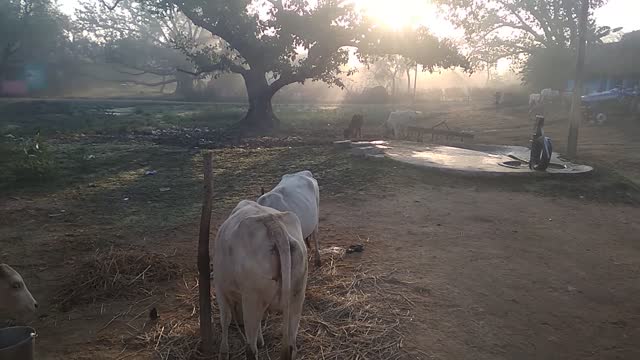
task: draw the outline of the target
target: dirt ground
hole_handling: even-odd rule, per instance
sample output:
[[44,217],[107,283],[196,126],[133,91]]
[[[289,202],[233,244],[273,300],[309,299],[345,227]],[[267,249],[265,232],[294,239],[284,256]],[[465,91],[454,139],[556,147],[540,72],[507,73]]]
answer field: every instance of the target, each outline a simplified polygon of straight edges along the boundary
[[[394,301],[375,309],[381,313],[403,313],[399,335],[401,345],[393,357],[360,356],[364,358],[443,359],[640,359],[640,248],[636,231],[640,231],[640,190],[617,173],[637,182],[640,177],[639,125],[626,123],[581,129],[581,161],[609,165],[586,179],[488,179],[459,177],[422,170],[387,160],[354,159],[328,145],[260,150],[217,150],[216,155],[229,163],[218,163],[212,235],[239,199],[256,197],[260,185],[275,185],[280,174],[303,166],[312,169],[321,186],[321,247],[364,244],[364,252],[348,255],[311,272],[312,279],[328,274],[350,276],[362,271],[378,276],[376,287],[396,296]],[[55,190],[33,190],[8,191],[0,196],[0,259],[20,270],[43,309],[41,317],[30,324],[38,330],[38,359],[114,359],[181,358],[163,351],[167,342],[189,341],[176,319],[198,326],[194,298],[196,282],[195,259],[201,189],[197,151],[142,142],[127,150],[110,145],[100,151],[114,154],[133,166],[109,165],[108,171]],[[132,293],[60,307],[60,294],[68,294],[75,278],[83,278],[83,264],[100,250],[129,249],[135,254],[158,253],[181,269],[167,281],[149,281]],[[430,110],[434,117],[449,119],[451,126],[474,130],[481,143],[526,144],[532,126],[521,109],[496,109],[475,104],[450,104]],[[561,150],[565,120],[550,118],[546,130]],[[148,335],[156,324],[146,316],[150,308],[158,309],[162,331],[159,336]],[[371,287],[368,294],[374,309],[379,293]],[[325,356],[300,350],[304,359],[317,359]],[[158,169],[158,177],[139,176],[149,168]],[[143,161],[127,157],[144,150],[148,152]],[[309,332],[311,318],[303,318],[302,332]],[[316,306],[311,296],[305,312]],[[171,186],[171,191],[157,192],[163,186]],[[375,126],[370,126],[364,134],[375,132]]]

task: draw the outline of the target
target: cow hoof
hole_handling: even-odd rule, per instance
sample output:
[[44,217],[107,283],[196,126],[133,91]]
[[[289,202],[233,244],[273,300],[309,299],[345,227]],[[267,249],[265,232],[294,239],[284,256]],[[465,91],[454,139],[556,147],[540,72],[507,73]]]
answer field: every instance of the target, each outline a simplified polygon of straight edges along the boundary
[[256,360],[258,359],[257,354],[258,353],[254,353],[252,349],[248,346],[246,348],[245,354],[246,352],[246,359],[249,360]]
[[257,343],[258,348],[263,348],[265,345],[264,339],[261,337],[259,337]]
[[315,261],[315,266],[318,267],[318,268],[322,266],[322,264],[321,260],[317,259]]

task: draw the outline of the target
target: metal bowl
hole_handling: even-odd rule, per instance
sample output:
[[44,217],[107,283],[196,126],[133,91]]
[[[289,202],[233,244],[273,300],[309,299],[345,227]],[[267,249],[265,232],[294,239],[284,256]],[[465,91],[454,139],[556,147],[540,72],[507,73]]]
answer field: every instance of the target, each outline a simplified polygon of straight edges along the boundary
[[33,328],[25,326],[19,326],[0,329],[0,360],[34,360],[34,340],[36,336],[36,332]]

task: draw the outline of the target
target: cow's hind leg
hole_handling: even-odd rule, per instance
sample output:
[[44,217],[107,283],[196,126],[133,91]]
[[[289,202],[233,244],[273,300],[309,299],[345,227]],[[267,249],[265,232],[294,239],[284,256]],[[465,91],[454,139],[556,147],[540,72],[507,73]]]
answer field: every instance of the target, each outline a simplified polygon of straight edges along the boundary
[[220,345],[219,356],[219,360],[228,360],[229,358],[228,333],[228,329],[232,319],[232,314],[231,307],[232,305],[227,302],[221,294],[217,296],[220,312],[221,323],[222,329],[222,336]]
[[249,294],[249,296],[243,296],[242,307],[244,322],[244,327],[247,340],[246,353],[246,358],[252,360],[258,360],[258,351],[257,344],[261,323],[261,319],[265,309],[259,303],[257,294]]
[[297,352],[296,341],[297,333],[301,316],[303,306],[304,298],[304,291],[300,291],[297,296],[293,296],[290,303],[289,339],[290,343],[288,347],[281,350],[281,360],[287,360],[296,359]]
[[258,339],[257,344],[259,348],[265,347],[264,346],[265,344],[263,336],[262,325],[261,321],[259,322],[258,333]]

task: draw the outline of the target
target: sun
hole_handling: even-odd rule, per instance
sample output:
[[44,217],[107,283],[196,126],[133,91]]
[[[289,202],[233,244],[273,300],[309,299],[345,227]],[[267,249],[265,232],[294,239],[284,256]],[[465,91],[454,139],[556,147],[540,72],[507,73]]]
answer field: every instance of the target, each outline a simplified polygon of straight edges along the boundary
[[384,26],[394,29],[399,29],[403,27],[416,26],[419,22],[420,13],[427,3],[423,0],[397,0],[393,1],[383,0],[356,0],[356,8],[364,14]]
[[405,27],[414,28],[420,26],[424,26],[430,29],[433,34],[439,37],[455,37],[458,32],[452,25],[441,17],[437,10],[436,6],[432,4],[427,0],[354,0],[355,5],[357,10],[379,24],[392,30],[398,30]]

